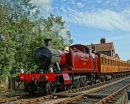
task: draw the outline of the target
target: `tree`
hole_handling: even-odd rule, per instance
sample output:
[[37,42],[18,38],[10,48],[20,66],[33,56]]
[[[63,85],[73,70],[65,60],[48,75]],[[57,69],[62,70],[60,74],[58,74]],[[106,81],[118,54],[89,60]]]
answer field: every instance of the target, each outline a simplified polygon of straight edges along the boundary
[[4,73],[4,75],[9,75],[9,71],[13,69],[17,69],[15,70],[17,71],[22,68],[27,71],[30,70],[35,70],[36,65],[35,64],[34,59],[34,55],[37,48],[44,46],[44,39],[50,37],[53,39],[52,43],[52,47],[58,49],[62,49],[64,46],[69,45],[72,43],[72,39],[70,39],[71,36],[65,24],[66,23],[62,21],[62,17],[58,16],[55,17],[52,13],[47,19],[46,17],[46,19],[40,15],[39,9],[29,3],[31,1],[29,0],[1,0],[0,3],[0,30],[0,67],[1,73]]
[[[45,23],[44,21],[43,24],[45,27],[44,26],[44,31],[45,33],[49,32],[51,35],[52,36],[56,38],[57,40],[57,37],[59,41],[60,39],[60,43],[64,45],[68,45],[72,44],[73,40],[72,42],[72,39],[70,39],[71,36],[69,31],[68,30],[66,25],[64,21],[62,21],[62,17],[58,16],[55,17],[53,14],[49,14],[51,15],[45,20],[44,19]],[[54,41],[54,44],[57,45],[56,43],[58,43],[56,41],[58,40]]]
[[130,62],[130,58],[129,60],[126,61],[129,62]]
[[8,14],[9,11],[7,6],[6,5],[2,5],[2,0],[0,3],[0,21],[1,19],[0,24],[0,28],[1,26],[0,31],[0,62],[1,60],[0,64],[1,74],[4,73],[4,75],[9,74],[8,71],[9,73],[9,69],[11,69],[13,64],[15,63],[14,57],[15,55],[15,51],[14,46],[15,48],[15,43],[13,41],[10,36],[11,31],[12,33],[11,28],[11,24],[9,20],[10,20]]
[[[26,56],[31,54],[30,47],[32,36],[32,27],[34,27],[36,23],[33,21],[37,18],[40,18],[36,15],[38,14],[38,9],[35,9],[35,8],[35,7],[29,4],[29,1],[31,0],[18,0],[20,1],[14,0],[1,0],[0,3],[0,20],[1,18],[0,25],[0,52],[1,50],[0,61],[1,59],[0,65],[1,73],[3,73],[8,74],[9,70],[13,70],[11,69],[16,68],[18,69],[24,67],[24,68],[28,68],[29,58]],[[35,12],[31,12],[34,8],[35,10]]]

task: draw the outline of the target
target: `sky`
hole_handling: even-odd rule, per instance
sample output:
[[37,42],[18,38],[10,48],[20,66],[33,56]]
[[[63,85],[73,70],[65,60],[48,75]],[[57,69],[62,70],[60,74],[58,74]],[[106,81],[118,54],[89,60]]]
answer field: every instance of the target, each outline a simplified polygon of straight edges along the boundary
[[127,61],[130,57],[130,9],[130,0],[31,0],[31,2],[35,5],[41,10],[41,14],[46,15],[52,13],[55,15],[62,16],[63,22],[64,20],[67,26],[67,27],[71,34],[71,39],[73,39],[73,44],[81,44],[85,45],[92,44],[90,43],[96,44],[100,43],[100,38],[105,38],[107,43],[108,42],[113,42],[115,50],[115,51],[119,56],[121,60]]

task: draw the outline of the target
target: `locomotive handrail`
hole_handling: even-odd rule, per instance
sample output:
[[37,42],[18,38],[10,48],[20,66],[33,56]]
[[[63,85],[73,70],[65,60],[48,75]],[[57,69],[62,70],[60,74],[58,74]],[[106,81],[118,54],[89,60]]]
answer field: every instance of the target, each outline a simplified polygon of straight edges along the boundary
[[72,60],[74,60],[72,48],[69,48],[71,56],[72,63],[72,67],[74,67],[74,61]]

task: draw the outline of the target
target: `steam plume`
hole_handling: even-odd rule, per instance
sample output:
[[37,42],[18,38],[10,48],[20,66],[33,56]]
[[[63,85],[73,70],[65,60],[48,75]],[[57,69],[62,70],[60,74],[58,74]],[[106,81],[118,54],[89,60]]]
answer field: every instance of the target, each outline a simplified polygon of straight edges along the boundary
[[29,2],[36,6],[40,8],[42,8],[46,11],[44,12],[48,12],[51,8],[52,0],[32,0]]

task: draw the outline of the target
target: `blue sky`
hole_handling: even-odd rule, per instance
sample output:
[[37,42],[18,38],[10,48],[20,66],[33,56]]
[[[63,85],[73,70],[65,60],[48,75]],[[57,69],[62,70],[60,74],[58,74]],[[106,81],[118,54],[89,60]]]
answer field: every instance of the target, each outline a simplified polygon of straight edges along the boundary
[[71,37],[73,40],[73,44],[85,44],[83,45],[94,43],[92,44],[96,44],[100,42],[100,38],[106,38],[106,42],[112,42],[114,43],[115,51],[119,56],[121,60],[126,60],[130,59],[130,11],[130,0],[31,0],[32,3],[39,7],[41,11],[44,15],[49,15],[47,14],[52,13],[56,15],[62,16],[63,20],[65,21],[69,31],[71,32]]

